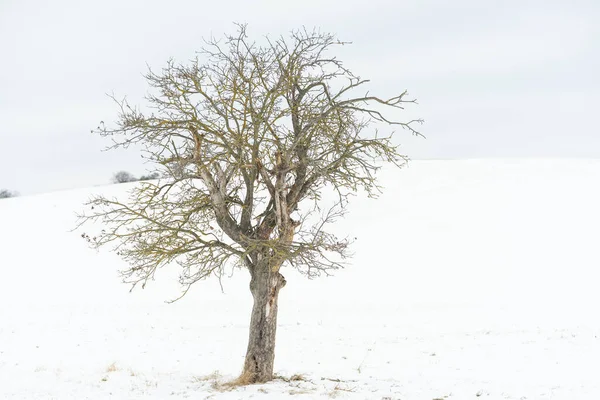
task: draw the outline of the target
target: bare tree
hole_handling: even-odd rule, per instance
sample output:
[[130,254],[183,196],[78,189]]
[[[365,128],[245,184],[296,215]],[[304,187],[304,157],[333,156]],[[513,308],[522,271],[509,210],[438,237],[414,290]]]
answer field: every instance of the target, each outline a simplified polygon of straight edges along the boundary
[[137,178],[130,173],[126,171],[119,171],[113,175],[112,182],[115,183],[125,183],[134,182],[138,180]]
[[0,199],[9,198],[18,196],[18,193],[5,189],[0,189]]
[[161,175],[157,172],[153,172],[146,175],[142,175],[139,179],[140,181],[155,180],[159,178],[160,176]]
[[[145,77],[153,90],[147,98],[153,111],[145,112],[117,99],[121,114],[114,128],[99,127],[98,134],[111,138],[114,148],[140,143],[165,178],[158,182],[144,182],[131,191],[128,201],[97,197],[90,201],[93,211],[82,216],[82,221],[101,220],[105,230],[90,242],[95,246],[113,244],[131,267],[123,272],[125,282],[145,285],[160,267],[177,262],[181,270],[182,297],[196,281],[212,276],[221,277],[227,265],[242,267],[250,272],[250,290],[254,299],[248,344],[241,383],[265,382],[272,379],[279,291],[287,284],[280,270],[286,264],[313,277],[343,267],[350,242],[327,231],[328,226],[345,213],[349,195],[361,189],[374,197],[380,192],[374,174],[383,162],[402,166],[408,160],[399,153],[390,136],[380,136],[374,128],[376,124],[397,126],[418,135],[413,125],[421,120],[400,122],[383,114],[387,110],[397,110],[414,101],[407,98],[406,91],[389,98],[355,94],[367,81],[355,75],[329,52],[343,43],[332,35],[315,31],[300,30],[276,39],[265,38],[262,44],[250,41],[242,24],[236,35],[209,41],[196,60],[188,65],[180,65],[170,60],[161,72],[149,71]],[[335,202],[328,205],[321,195],[326,189],[335,194]]]

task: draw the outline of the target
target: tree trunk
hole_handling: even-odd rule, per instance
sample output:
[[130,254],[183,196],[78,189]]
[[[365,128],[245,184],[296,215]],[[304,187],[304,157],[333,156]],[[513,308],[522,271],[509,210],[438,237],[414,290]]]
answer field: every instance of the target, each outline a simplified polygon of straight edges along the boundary
[[254,300],[250,324],[249,341],[243,371],[240,379],[245,383],[267,382],[273,379],[276,331],[277,325],[278,298],[279,290],[287,284],[284,278],[279,272],[272,272],[268,265],[258,264],[251,272],[251,280],[250,287]]

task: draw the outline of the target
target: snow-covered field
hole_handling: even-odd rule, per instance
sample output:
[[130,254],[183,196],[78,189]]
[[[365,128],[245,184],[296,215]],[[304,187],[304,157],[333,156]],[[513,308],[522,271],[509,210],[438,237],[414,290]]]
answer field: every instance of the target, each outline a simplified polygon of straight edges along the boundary
[[215,280],[198,284],[184,299],[171,305],[163,302],[179,295],[175,270],[165,270],[147,289],[130,291],[116,276],[123,263],[109,251],[92,251],[80,236],[82,231],[70,232],[84,201],[93,193],[120,194],[128,185],[109,186],[0,200],[0,399],[254,399],[319,398],[378,399],[600,399],[600,272],[600,160],[465,160],[461,161],[414,161],[404,170],[383,172],[381,177],[386,189],[380,200],[356,198],[347,217],[337,227],[357,237],[352,265],[334,276],[310,281],[289,270],[284,272],[289,284],[281,291],[276,371],[285,378],[263,385],[229,389],[221,385],[239,374],[244,358],[251,304],[247,272],[239,270],[224,282],[224,294]]

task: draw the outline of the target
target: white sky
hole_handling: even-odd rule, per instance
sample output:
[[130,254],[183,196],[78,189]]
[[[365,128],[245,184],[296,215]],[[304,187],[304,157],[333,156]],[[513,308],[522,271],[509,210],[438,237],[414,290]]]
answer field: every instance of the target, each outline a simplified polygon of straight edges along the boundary
[[338,55],[358,75],[372,80],[371,91],[385,97],[407,89],[421,104],[413,111],[427,122],[422,128],[427,140],[401,136],[404,152],[412,158],[546,157],[600,157],[600,133],[596,115],[600,100],[600,4],[597,0],[541,1],[515,0],[406,0],[334,1],[306,0],[301,2],[225,0],[221,1],[77,0],[31,1],[0,0],[0,186],[26,194],[108,183],[113,172],[124,169],[138,175],[146,171],[137,152],[100,152],[107,142],[89,133],[101,121],[113,121],[117,110],[105,94],[126,95],[135,102],[147,92],[142,76],[148,64],[158,70],[170,56],[181,62],[190,59],[202,44],[201,38],[235,32],[234,22],[248,22],[250,36],[277,35],[302,26],[336,33],[340,39],[354,42]]

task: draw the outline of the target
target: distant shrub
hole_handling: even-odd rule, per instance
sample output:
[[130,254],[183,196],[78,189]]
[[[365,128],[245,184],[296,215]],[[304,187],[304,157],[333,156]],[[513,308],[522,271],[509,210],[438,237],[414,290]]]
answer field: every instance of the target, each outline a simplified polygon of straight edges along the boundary
[[142,175],[139,179],[140,181],[153,180],[158,179],[160,175],[158,172],[154,172],[147,175]]
[[115,183],[124,183],[133,182],[138,180],[135,176],[130,173],[126,171],[119,171],[113,175],[112,182]]
[[18,194],[17,192],[13,192],[6,189],[0,189],[0,199],[2,199],[14,197],[18,196]]

